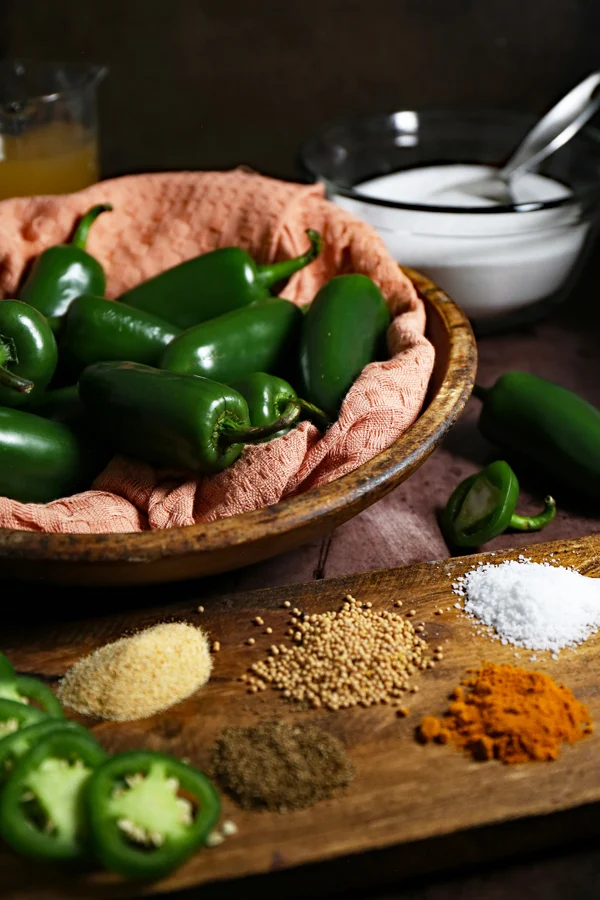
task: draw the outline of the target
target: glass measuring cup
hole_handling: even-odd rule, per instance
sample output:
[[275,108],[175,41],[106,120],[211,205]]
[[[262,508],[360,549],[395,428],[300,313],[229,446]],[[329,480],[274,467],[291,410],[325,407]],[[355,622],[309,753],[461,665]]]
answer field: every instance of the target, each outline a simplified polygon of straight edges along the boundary
[[74,192],[95,183],[99,177],[96,94],[98,86],[108,71],[105,66],[76,63],[40,62],[24,60],[0,61],[0,200],[11,197]]

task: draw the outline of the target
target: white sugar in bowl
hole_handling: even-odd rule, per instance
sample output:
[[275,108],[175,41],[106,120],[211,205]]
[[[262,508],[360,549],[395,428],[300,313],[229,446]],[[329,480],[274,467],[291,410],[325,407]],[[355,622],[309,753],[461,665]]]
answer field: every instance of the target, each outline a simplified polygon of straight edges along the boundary
[[535,117],[509,113],[404,111],[385,116],[365,117],[327,127],[303,145],[300,158],[305,172],[325,183],[330,198],[375,227],[398,262],[425,273],[450,294],[464,309],[480,333],[513,327],[539,317],[567,296],[573,288],[598,224],[600,209],[600,134],[589,127],[544,163],[541,174],[528,173],[515,183],[513,205],[501,206],[473,195],[467,187],[502,163],[535,121]]

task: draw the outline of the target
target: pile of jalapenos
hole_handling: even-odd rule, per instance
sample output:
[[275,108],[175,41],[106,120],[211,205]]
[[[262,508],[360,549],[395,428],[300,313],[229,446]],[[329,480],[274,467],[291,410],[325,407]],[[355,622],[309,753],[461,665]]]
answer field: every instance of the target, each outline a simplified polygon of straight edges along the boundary
[[261,266],[242,248],[228,246],[186,261],[130,289],[115,301],[105,298],[106,276],[100,263],[86,250],[89,233],[96,220],[113,209],[109,204],[97,204],[80,218],[70,242],[44,250],[26,275],[17,299],[0,303],[0,495],[25,502],[45,502],[86,489],[116,451],[161,467],[207,474],[218,472],[234,463],[246,444],[260,443],[284,435],[305,418],[324,431],[337,416],[345,396],[366,364],[385,356],[385,333],[391,318],[379,288],[365,275],[349,274],[333,278],[302,308],[276,294],[290,277],[313,262],[321,252],[321,236],[307,228],[308,248],[296,257]]
[[50,688],[34,678],[18,676],[7,658],[0,653],[0,837],[17,853],[38,861],[99,864],[124,877],[134,879],[160,879],[205,844],[220,815],[220,798],[210,780],[201,772],[180,760],[152,751],[134,751],[109,756],[85,727],[64,717],[63,709]]

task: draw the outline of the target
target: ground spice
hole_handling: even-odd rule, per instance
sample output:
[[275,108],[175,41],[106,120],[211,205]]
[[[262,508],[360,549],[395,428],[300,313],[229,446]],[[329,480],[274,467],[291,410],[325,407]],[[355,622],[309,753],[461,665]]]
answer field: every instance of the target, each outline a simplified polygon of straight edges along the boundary
[[230,727],[224,730],[213,749],[213,775],[222,787],[245,809],[265,809],[281,812],[311,806],[349,784],[354,776],[354,770],[341,742],[329,733],[309,724],[294,724],[273,721],[245,727]]
[[410,687],[409,680],[416,672],[427,667],[427,643],[417,635],[411,623],[396,613],[372,610],[371,603],[362,604],[348,594],[339,611],[307,615],[294,608],[294,629],[290,629],[294,646],[272,645],[269,658],[251,665],[252,676],[245,676],[251,692],[268,684],[283,692],[285,698],[306,703],[314,708],[324,707],[333,710],[360,705],[366,707],[379,703],[396,703]]
[[506,763],[516,763],[557,759],[561,743],[573,743],[592,733],[591,719],[587,707],[578,701],[567,687],[558,684],[546,674],[512,666],[485,663],[480,669],[470,674],[452,693],[449,709],[443,718],[428,716],[423,718],[417,731],[417,737],[422,742],[453,743],[479,760],[497,759]]
[[180,622],[160,624],[101,647],[89,656],[76,663],[59,683],[58,696],[62,703],[80,713],[114,721],[127,721],[145,718],[176,704],[203,686],[210,677],[212,663],[207,637],[201,629]]

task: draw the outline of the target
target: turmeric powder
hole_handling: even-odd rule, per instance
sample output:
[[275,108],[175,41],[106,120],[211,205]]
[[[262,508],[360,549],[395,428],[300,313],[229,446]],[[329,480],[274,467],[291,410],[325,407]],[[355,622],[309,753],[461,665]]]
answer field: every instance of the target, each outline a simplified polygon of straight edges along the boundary
[[453,743],[478,760],[498,759],[506,764],[557,759],[561,743],[572,743],[590,735],[593,729],[588,709],[563,685],[558,684],[546,674],[512,666],[484,663],[481,668],[470,673],[450,695],[451,702],[445,715],[441,718],[425,716],[417,730],[417,738],[422,742]]

